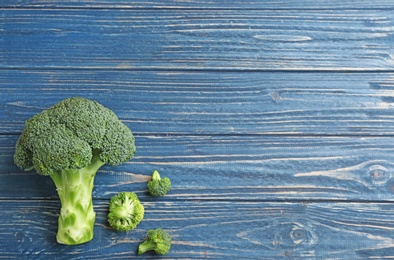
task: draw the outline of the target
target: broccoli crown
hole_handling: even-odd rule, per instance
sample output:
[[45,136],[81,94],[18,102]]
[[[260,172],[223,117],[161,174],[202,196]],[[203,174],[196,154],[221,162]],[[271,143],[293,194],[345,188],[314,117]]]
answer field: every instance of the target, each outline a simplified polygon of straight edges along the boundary
[[138,251],[138,255],[140,255],[148,251],[154,250],[157,254],[163,255],[167,254],[170,249],[171,245],[171,236],[164,230],[160,228],[159,228],[155,230],[150,230],[147,232],[147,236],[146,240],[139,245]]
[[38,173],[44,175],[49,175],[57,171],[67,169],[80,169],[89,165],[92,160],[92,156],[98,156],[99,160],[106,164],[113,165],[118,165],[131,159],[134,155],[136,150],[134,137],[130,129],[118,119],[118,117],[109,109],[94,101],[79,97],[73,97],[64,100],[45,110],[26,121],[25,129],[23,131],[17,142],[14,157],[14,161],[16,165],[26,170],[35,168]]
[[157,170],[154,170],[152,174],[152,177],[148,184],[147,183],[148,191],[152,196],[158,197],[163,196],[169,192],[171,188],[171,183],[170,179],[166,177],[162,178]]
[[109,209],[108,220],[110,226],[117,230],[122,231],[129,231],[135,229],[137,225],[141,222],[144,217],[144,207],[140,202],[136,194],[132,192],[121,192],[111,198],[109,205]]

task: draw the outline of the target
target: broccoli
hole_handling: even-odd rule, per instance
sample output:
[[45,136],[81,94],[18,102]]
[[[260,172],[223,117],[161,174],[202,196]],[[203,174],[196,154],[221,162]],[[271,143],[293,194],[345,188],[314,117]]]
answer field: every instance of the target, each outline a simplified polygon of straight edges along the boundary
[[146,240],[139,245],[138,250],[138,255],[144,254],[145,252],[153,250],[158,254],[164,255],[167,254],[170,249],[171,245],[171,236],[164,230],[160,228],[159,228],[155,230],[150,230],[147,232],[147,236]]
[[144,217],[144,207],[140,202],[136,194],[132,192],[121,192],[111,198],[109,206],[108,223],[109,221],[110,226],[117,230],[122,231],[128,231],[136,228],[136,227],[141,221]]
[[38,174],[51,177],[55,184],[61,203],[61,208],[58,222],[57,241],[62,244],[75,245],[90,241],[93,237],[93,231],[96,214],[93,209],[92,200],[92,192],[95,175],[99,168],[105,164],[114,166],[130,160],[134,155],[136,151],[134,136],[129,128],[119,120],[117,116],[109,109],[94,101],[78,97],[74,97],[63,100],[26,121],[25,127],[17,142],[14,157],[15,164],[21,168],[27,170],[35,169]]
[[158,197],[163,196],[169,192],[171,188],[171,183],[170,179],[166,177],[162,178],[157,170],[154,170],[152,174],[151,179],[148,183],[147,186],[148,188],[148,192],[153,196]]

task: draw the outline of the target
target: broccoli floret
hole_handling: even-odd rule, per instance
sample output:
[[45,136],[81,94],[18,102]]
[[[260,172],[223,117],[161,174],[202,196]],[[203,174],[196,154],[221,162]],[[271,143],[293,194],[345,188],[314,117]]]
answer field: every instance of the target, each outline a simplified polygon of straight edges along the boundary
[[134,137],[130,129],[118,119],[116,115],[109,109],[94,101],[78,97],[73,97],[62,101],[34,116],[26,122],[25,128],[17,142],[14,157],[15,164],[25,170],[35,169],[39,174],[49,176],[54,180],[61,203],[61,208],[58,223],[57,241],[62,244],[73,245],[90,241],[93,237],[93,229],[96,215],[93,209],[92,200],[92,192],[95,174],[103,164],[118,165],[131,159],[134,155],[136,150]]
[[146,240],[139,245],[138,250],[138,255],[144,254],[145,252],[153,250],[158,254],[163,255],[167,254],[170,249],[171,245],[171,236],[164,230],[160,228],[159,228],[155,230],[150,230],[147,232],[147,236]]
[[109,206],[108,223],[109,221],[110,226],[117,230],[122,231],[129,231],[135,229],[144,217],[144,207],[140,202],[136,194],[132,192],[121,192],[111,198]]
[[162,178],[157,170],[154,170],[152,174],[151,179],[148,183],[147,186],[148,188],[148,192],[153,196],[158,197],[163,196],[169,192],[171,188],[171,183],[170,179],[166,177]]

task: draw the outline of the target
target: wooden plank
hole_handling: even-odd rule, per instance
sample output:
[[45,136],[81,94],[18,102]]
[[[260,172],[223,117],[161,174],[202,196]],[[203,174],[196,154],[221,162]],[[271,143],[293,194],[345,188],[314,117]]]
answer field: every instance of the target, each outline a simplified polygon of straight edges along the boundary
[[[166,198],[176,201],[195,200],[208,201],[212,200],[273,201],[305,201],[309,200],[338,201],[393,201],[394,185],[394,158],[392,138],[324,137],[277,137],[255,136],[136,136],[137,154],[130,162],[116,167],[105,166],[97,173],[93,197],[98,198],[108,198],[120,191],[131,189],[141,195],[146,195],[146,184],[154,168],[168,177],[173,181],[173,188]],[[13,165],[14,145],[18,136],[0,136],[2,154],[0,161],[3,170],[0,174],[1,199],[30,198],[57,198],[57,193],[50,177],[40,176],[34,171],[24,172]]]
[[335,1],[317,0],[306,0],[301,3],[296,1],[277,0],[273,1],[245,1],[223,0],[218,0],[214,1],[208,0],[179,1],[175,0],[147,1],[133,1],[119,0],[115,1],[107,0],[102,0],[88,1],[90,0],[77,1],[57,0],[59,1],[41,0],[18,0],[17,3],[13,0],[4,0],[0,3],[0,7],[17,8],[120,8],[124,9],[137,8],[175,9],[193,8],[194,9],[254,9],[300,9],[304,10],[311,9],[316,9],[320,10],[325,9],[384,9],[394,8],[393,1],[387,0],[376,1],[358,0],[354,1],[350,0]]
[[341,10],[241,10],[199,10],[187,9],[181,11],[169,9],[164,12],[160,10],[109,9],[5,9],[1,10],[2,22],[2,39],[0,47],[0,68],[40,68],[149,69],[178,70],[281,70],[392,71],[394,67],[391,40],[394,31],[393,10]]
[[19,134],[23,129],[25,120],[65,98],[77,95],[94,99],[110,108],[137,134],[184,134],[188,135],[203,134],[210,134],[319,135],[346,135],[383,136],[394,135],[393,115],[394,111],[393,101],[394,73],[293,73],[197,72],[113,71],[77,70],[0,70],[1,93],[0,112],[0,133]]
[[[230,201],[222,202],[172,202],[165,200],[150,200],[140,198],[145,207],[145,218],[134,231],[127,233],[114,232],[108,225],[106,219],[108,200],[94,201],[96,214],[95,237],[90,243],[77,246],[65,246],[57,244],[55,240],[59,207],[58,203],[51,201],[0,201],[0,220],[0,248],[1,256],[10,259],[14,258],[23,259],[41,258],[62,259],[112,259],[137,258],[136,253],[138,245],[144,238],[145,232],[149,229],[160,227],[167,229],[173,238],[172,248],[166,257],[180,259],[184,258],[193,259],[209,258],[222,259],[276,259],[280,258],[303,259],[342,259],[391,258],[394,254],[394,212],[392,204],[324,203],[270,203]],[[145,257],[155,257],[153,253]]]

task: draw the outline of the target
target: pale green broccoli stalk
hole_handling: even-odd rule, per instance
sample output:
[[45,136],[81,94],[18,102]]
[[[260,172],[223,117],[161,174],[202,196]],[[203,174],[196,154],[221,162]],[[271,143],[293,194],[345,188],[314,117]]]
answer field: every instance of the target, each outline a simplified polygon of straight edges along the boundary
[[144,217],[144,207],[140,202],[136,194],[132,192],[121,192],[111,198],[109,205],[109,209],[108,220],[110,226],[117,230],[122,231],[129,231],[135,229],[137,225],[141,222]]
[[95,175],[99,168],[105,164],[112,165],[118,165],[131,159],[134,155],[136,150],[134,137],[130,129],[118,119],[116,115],[109,109],[94,101],[78,97],[73,97],[62,101],[34,116],[26,122],[25,128],[17,142],[14,157],[15,164],[25,170],[35,169],[39,174],[49,176],[53,179],[62,205],[58,221],[57,241],[62,244],[75,245],[90,241],[93,237],[93,231],[95,219],[95,214],[92,203],[92,192]]
[[148,187],[148,191],[151,195],[155,197],[159,197],[163,196],[169,192],[171,188],[171,183],[170,179],[166,177],[162,178],[157,170],[154,170],[152,174],[151,179],[148,183],[147,186]]
[[159,228],[155,230],[150,230],[147,232],[147,236],[146,240],[139,245],[138,250],[138,255],[144,254],[145,252],[154,250],[157,254],[163,255],[167,254],[170,249],[171,245],[171,236],[164,230],[160,228]]

